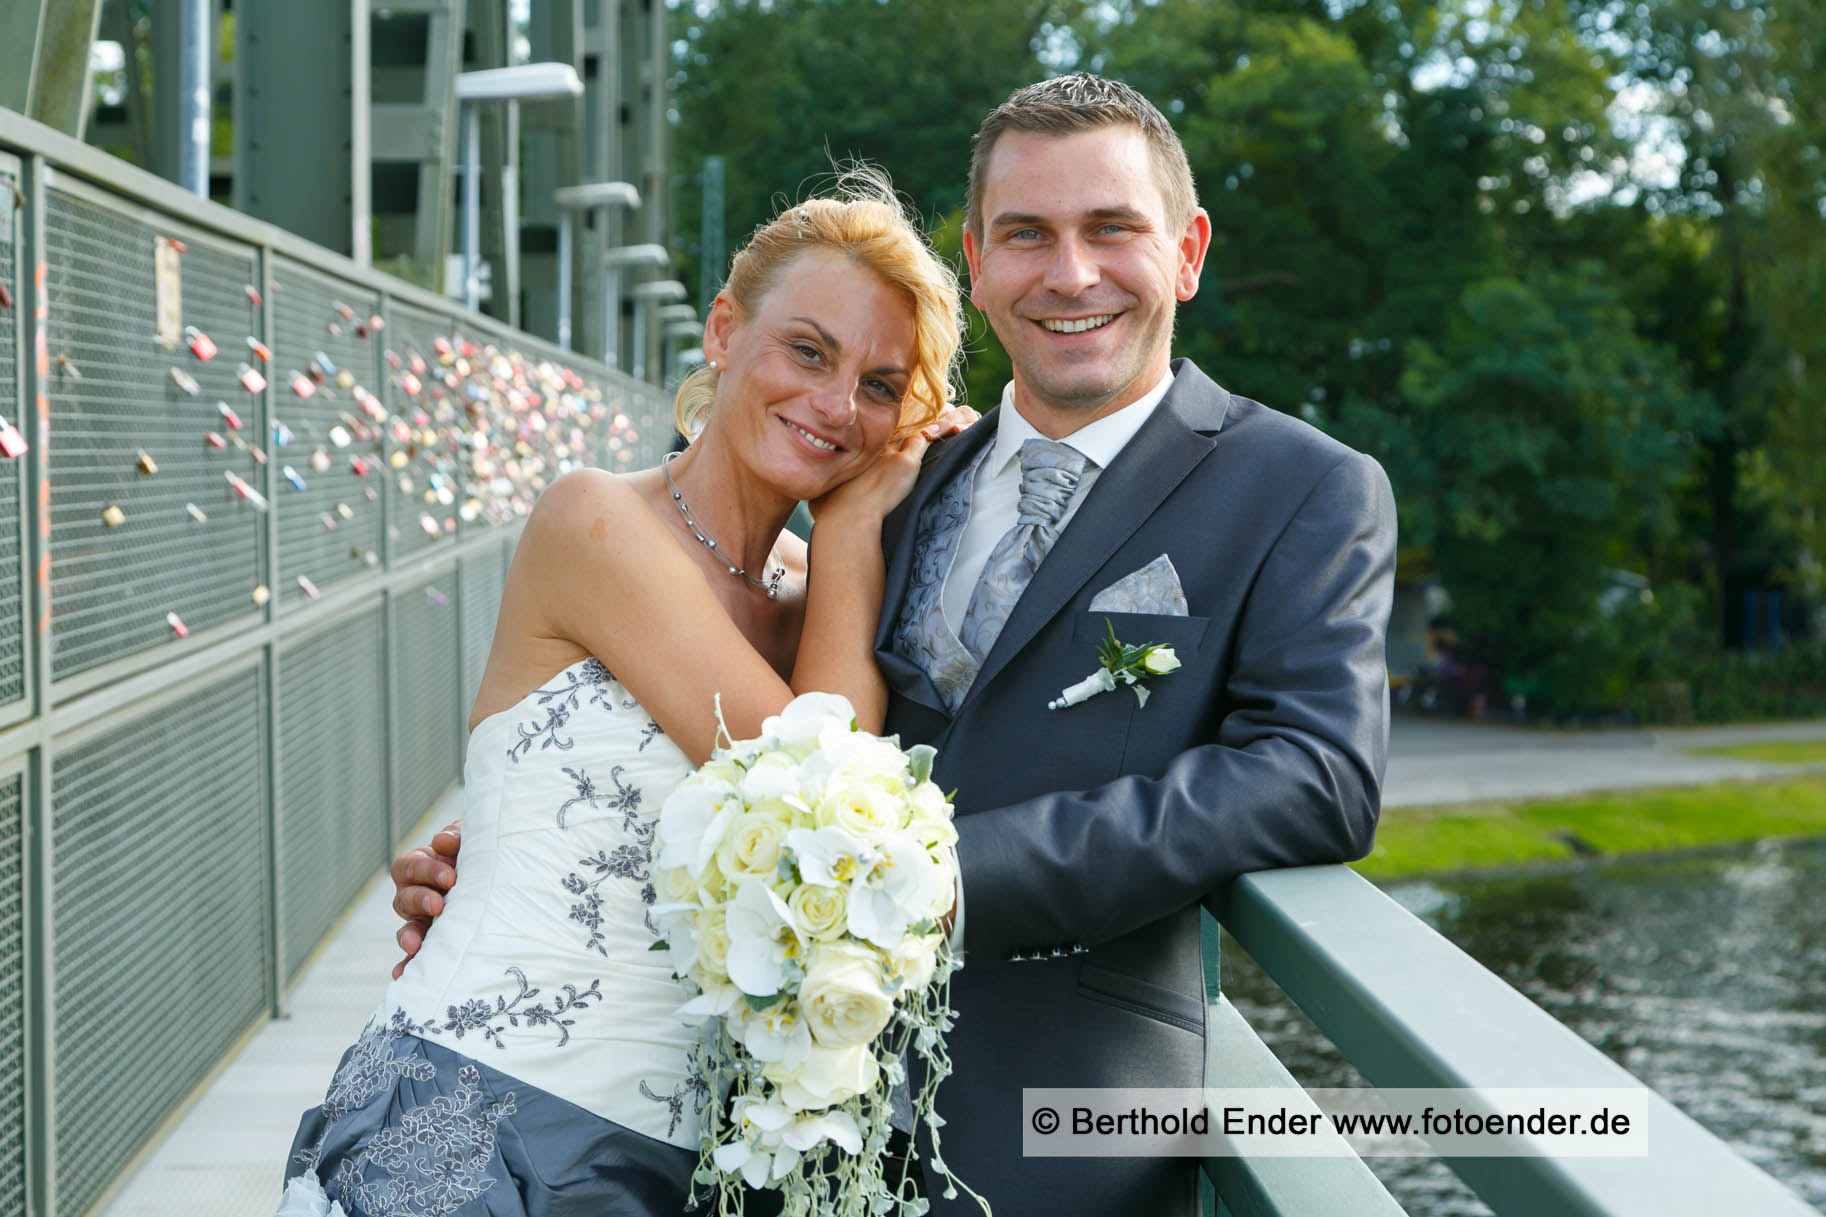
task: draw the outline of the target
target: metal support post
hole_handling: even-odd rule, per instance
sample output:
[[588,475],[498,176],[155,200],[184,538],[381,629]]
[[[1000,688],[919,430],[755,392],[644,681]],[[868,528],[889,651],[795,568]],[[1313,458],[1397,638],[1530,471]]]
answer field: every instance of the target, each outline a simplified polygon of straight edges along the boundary
[[463,298],[466,307],[473,311],[478,307],[479,294],[480,150],[480,124],[477,104],[466,103],[461,106],[464,147],[463,211],[464,269]]
[[181,8],[181,44],[178,105],[179,139],[178,185],[203,198],[208,198],[211,124],[210,76],[214,55],[212,20],[213,0],[183,0]]

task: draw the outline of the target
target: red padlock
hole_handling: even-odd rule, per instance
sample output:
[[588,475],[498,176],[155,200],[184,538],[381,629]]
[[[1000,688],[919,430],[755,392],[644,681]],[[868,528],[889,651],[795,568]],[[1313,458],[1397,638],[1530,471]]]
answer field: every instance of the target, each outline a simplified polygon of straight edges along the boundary
[[204,362],[214,358],[218,351],[216,344],[206,334],[194,327],[188,327],[185,332],[186,340],[190,350],[197,359]]
[[7,458],[18,458],[29,452],[29,445],[22,433],[2,416],[0,416],[0,453]]

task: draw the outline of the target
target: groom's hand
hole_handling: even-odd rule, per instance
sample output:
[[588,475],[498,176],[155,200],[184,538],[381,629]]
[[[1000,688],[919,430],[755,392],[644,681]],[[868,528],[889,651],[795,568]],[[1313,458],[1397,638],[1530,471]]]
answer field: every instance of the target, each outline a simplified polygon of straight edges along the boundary
[[406,965],[422,946],[425,934],[435,917],[443,911],[445,894],[455,882],[457,857],[460,847],[460,819],[435,834],[429,846],[421,846],[397,856],[390,868],[390,875],[396,887],[392,908],[406,921],[396,933],[396,940],[406,956],[391,970],[395,980],[401,976]]

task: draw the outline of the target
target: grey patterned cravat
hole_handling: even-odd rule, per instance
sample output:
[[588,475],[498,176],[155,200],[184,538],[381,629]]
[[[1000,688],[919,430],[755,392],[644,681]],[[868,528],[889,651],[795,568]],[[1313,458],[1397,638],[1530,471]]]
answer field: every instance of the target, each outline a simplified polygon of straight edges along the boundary
[[980,665],[984,661],[1035,570],[1057,539],[1059,522],[1069,506],[1089,458],[1061,441],[1034,438],[1024,441],[1020,449],[1021,481],[1016,523],[996,543],[973,590],[958,636]]

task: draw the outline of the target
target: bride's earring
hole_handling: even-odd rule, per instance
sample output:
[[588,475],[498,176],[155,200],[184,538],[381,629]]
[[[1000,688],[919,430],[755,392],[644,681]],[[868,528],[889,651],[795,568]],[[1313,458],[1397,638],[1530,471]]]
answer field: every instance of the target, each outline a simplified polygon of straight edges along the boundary
[[707,362],[710,370],[714,371],[718,371],[718,361],[713,359]]

